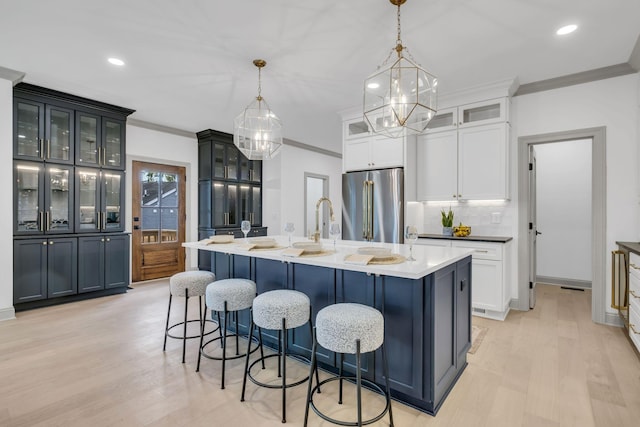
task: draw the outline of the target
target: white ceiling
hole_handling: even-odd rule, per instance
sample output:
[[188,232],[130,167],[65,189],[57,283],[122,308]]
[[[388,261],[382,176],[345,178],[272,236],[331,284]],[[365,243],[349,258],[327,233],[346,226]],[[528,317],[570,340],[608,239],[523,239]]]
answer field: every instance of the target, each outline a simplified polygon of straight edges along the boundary
[[[99,0],[22,0],[3,3],[0,7],[0,66],[27,73],[23,81],[138,110],[132,118],[194,132],[211,128],[232,133],[233,118],[257,95],[257,71],[251,60],[265,58],[268,63],[262,74],[262,94],[283,121],[285,138],[341,152],[340,110],[361,104],[363,80],[384,61],[396,40],[396,8],[386,0]],[[522,84],[627,62],[640,33],[640,0],[409,0],[402,8],[402,40],[416,60],[439,78],[440,92],[446,93],[516,77]],[[579,25],[577,32],[562,38],[554,34],[557,28],[571,22]],[[126,67],[116,68],[105,61],[110,55],[126,60]]]

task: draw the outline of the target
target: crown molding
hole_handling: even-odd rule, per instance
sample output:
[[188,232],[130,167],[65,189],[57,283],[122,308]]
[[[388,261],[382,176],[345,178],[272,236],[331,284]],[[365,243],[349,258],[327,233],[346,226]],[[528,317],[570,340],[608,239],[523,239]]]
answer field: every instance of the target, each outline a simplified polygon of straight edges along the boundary
[[628,62],[631,66],[636,72],[640,72],[640,36],[639,36],[635,44],[634,49],[633,49]]
[[12,84],[15,85],[21,82],[25,76],[25,73],[11,69],[0,66],[0,79],[12,81]]
[[168,126],[158,124],[137,119],[133,118],[129,118],[127,121],[127,125],[143,128],[156,131],[170,134],[187,138],[196,139],[196,133]]

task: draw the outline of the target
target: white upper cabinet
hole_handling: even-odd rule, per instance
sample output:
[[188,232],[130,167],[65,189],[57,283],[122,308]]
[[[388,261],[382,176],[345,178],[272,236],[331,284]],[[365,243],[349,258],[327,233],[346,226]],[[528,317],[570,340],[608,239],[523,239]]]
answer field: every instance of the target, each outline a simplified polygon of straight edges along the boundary
[[344,170],[348,171],[374,169],[388,168],[393,167],[403,167],[404,157],[404,138],[397,138],[395,139],[377,136],[370,136],[367,138],[363,138],[351,141],[345,141],[344,145],[343,160]]
[[369,125],[362,115],[358,117],[343,121],[343,140],[346,141],[360,139],[364,137],[369,137],[371,133]]
[[509,198],[508,177],[508,149],[510,125],[507,121],[506,98],[502,98],[479,103],[469,104],[457,108],[440,110],[434,119],[436,123],[432,126],[427,134],[419,136],[417,140],[417,179],[416,194],[418,200],[426,201],[500,200]]

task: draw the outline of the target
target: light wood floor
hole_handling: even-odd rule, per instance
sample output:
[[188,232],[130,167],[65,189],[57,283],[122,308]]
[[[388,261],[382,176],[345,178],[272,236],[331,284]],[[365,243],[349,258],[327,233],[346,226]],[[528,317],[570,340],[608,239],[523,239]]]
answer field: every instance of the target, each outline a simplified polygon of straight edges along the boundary
[[[191,340],[187,348],[187,364],[181,364],[181,343],[176,340],[169,340],[166,353],[161,352],[168,291],[166,281],[136,285],[126,294],[18,313],[17,320],[0,322],[0,426],[234,426],[239,427],[280,425],[280,395],[278,390],[259,389],[249,382],[246,402],[240,403],[242,361],[229,362],[227,389],[219,390],[220,362],[203,360],[200,373],[195,373],[198,340]],[[511,312],[504,323],[473,317],[474,323],[487,326],[488,331],[478,351],[468,357],[469,365],[435,418],[397,403],[393,407],[396,426],[640,426],[640,361],[619,328],[596,325],[590,321],[590,294],[538,285],[538,306],[530,312]],[[302,425],[306,384],[288,391],[288,425]],[[329,426],[312,413],[309,426]],[[367,395],[364,404],[379,405],[380,398]],[[305,373],[307,368],[292,361],[289,365],[299,373]],[[175,314],[179,317],[182,299],[177,299]],[[332,396],[332,390],[323,390],[324,400]],[[388,425],[387,417],[375,425]]]

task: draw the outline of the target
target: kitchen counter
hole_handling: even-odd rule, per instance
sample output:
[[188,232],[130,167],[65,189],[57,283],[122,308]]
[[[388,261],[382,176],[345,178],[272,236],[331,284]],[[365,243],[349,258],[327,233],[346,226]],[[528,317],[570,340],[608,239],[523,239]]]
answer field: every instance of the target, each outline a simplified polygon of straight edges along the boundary
[[475,241],[490,242],[505,243],[512,240],[512,237],[500,236],[491,236],[471,235],[464,237],[448,236],[440,234],[419,234],[419,238],[441,239],[446,240],[462,240]]
[[617,241],[616,243],[617,245],[637,254],[640,255],[640,243],[636,242],[621,242]]
[[[335,303],[358,303],[374,307],[383,313],[385,325],[384,344],[387,350],[391,393],[393,398],[430,414],[435,415],[467,365],[467,352],[471,344],[471,291],[472,285],[471,250],[458,248],[429,247],[414,245],[413,256],[418,260],[386,265],[360,265],[345,263],[345,256],[355,253],[360,246],[388,247],[396,254],[409,256],[409,245],[340,241],[334,253],[332,240],[322,240],[323,248],[332,251],[324,256],[288,257],[282,254],[284,248],[247,250],[243,239],[236,239],[234,243],[205,245],[197,242],[183,243],[185,247],[209,252],[211,257],[211,269],[219,280],[233,277],[254,280],[258,294],[277,289],[290,289],[305,293],[310,298],[313,320],[322,308]],[[380,349],[362,355],[362,377],[384,386]],[[288,350],[309,360],[313,341],[306,327],[289,334]],[[338,372],[340,358],[333,352],[320,348],[317,353],[318,364],[325,370]],[[229,329],[247,333],[249,325],[249,314],[246,310],[238,314],[238,323],[229,325]],[[262,330],[263,343],[277,349],[278,331]],[[347,356],[344,368],[353,374],[355,369],[352,356]],[[284,236],[268,236],[274,238],[280,247],[288,246],[288,238]],[[297,237],[294,242],[308,240]]]

